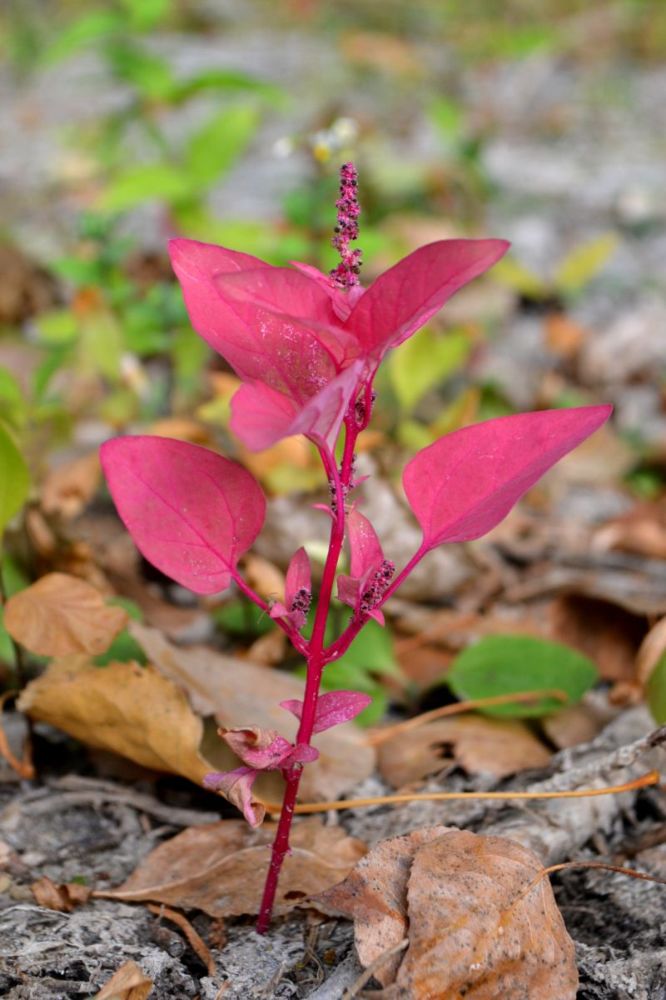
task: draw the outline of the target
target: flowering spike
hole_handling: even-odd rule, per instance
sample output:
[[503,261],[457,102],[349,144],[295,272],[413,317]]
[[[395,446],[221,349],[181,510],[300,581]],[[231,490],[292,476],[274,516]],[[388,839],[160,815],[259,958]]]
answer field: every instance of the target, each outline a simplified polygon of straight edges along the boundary
[[358,182],[356,167],[350,162],[342,165],[340,172],[340,196],[336,202],[337,214],[337,222],[332,244],[339,251],[341,262],[329,273],[334,286],[347,291],[360,283],[358,276],[360,271],[362,251],[358,249],[349,249],[349,243],[358,239],[359,227],[358,220],[360,213],[357,189]]

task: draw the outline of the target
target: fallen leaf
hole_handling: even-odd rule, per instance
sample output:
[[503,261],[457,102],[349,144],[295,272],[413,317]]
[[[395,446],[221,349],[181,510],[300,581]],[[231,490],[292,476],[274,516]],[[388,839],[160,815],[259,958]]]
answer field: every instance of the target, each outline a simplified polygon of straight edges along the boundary
[[637,505],[621,517],[606,524],[597,530],[592,539],[592,548],[597,551],[617,550],[636,554],[654,559],[666,559],[666,499],[661,499],[657,501],[641,503]]
[[[366,968],[384,953],[399,944],[407,933],[407,883],[414,856],[421,846],[451,831],[450,827],[436,826],[382,841],[361,859],[343,882],[318,895],[313,902],[326,913],[346,916],[354,920],[355,945],[360,961]],[[383,985],[393,982],[401,960],[399,955],[384,964],[375,973],[375,977]]]
[[27,685],[19,699],[18,707],[32,718],[56,726],[88,745],[118,753],[148,768],[182,775],[199,784],[214,767],[198,751],[203,732],[203,722],[192,712],[185,693],[152,666],[141,667],[132,662],[112,663],[102,668],[91,665],[84,657],[71,657],[66,660],[54,661],[41,676]]
[[[216,725],[205,726],[201,716],[212,716],[224,728],[252,725],[277,729],[290,739],[295,736],[298,723],[278,702],[303,696],[303,683],[295,677],[200,648],[181,649],[169,643],[158,631],[131,623],[131,632],[156,666],[114,662],[102,668],[92,665],[86,657],[78,655],[54,661],[41,676],[27,685],[17,706],[32,718],[56,726],[90,746],[115,752],[151,769],[175,773],[201,785],[206,774],[236,768],[240,761],[216,735]],[[336,799],[374,771],[375,751],[366,745],[362,732],[351,722],[315,737],[320,757],[304,769],[300,793],[305,800]],[[262,774],[255,786],[257,797],[273,800],[281,796],[283,784],[278,772]]]
[[266,599],[283,600],[285,591],[285,575],[269,560],[254,554],[250,554],[245,557],[244,566],[246,578],[251,587]]
[[48,514],[58,513],[65,519],[74,518],[80,513],[96,493],[101,477],[101,471],[97,452],[93,452],[69,461],[50,471],[41,486],[41,507]]
[[450,1000],[463,996],[468,1000],[493,1000],[498,997],[527,997],[575,1000],[578,982],[573,940],[568,935],[548,880],[542,878],[531,890],[524,892],[543,867],[538,857],[517,843],[501,837],[484,837],[465,831],[453,831],[422,847],[416,854],[410,872],[407,896],[410,944],[398,971],[396,985],[416,1000],[434,997]]
[[69,913],[77,906],[86,903],[90,897],[92,891],[89,887],[76,883],[55,883],[49,877],[45,876],[32,883],[31,890],[38,905],[56,911]]
[[[303,697],[303,681],[289,674],[223,655],[202,647],[180,648],[169,642],[157,631],[132,621],[128,629],[145,651],[150,661],[167,677],[186,690],[195,711],[204,716],[212,716],[223,729],[251,725],[277,730],[289,740],[295,737],[298,723],[278,703]],[[304,768],[299,794],[304,801],[336,799],[369,776],[374,769],[375,751],[366,744],[362,731],[351,722],[315,737],[315,744],[320,753],[319,759]],[[276,775],[261,775],[255,788],[273,800],[281,787]],[[232,757],[231,769],[239,765],[236,757]],[[225,770],[226,764],[211,769]],[[216,747],[222,743],[216,738]],[[209,755],[208,744],[204,753]]]
[[[154,901],[184,909],[200,909],[214,918],[257,913],[260,905],[276,824],[267,824],[255,831],[240,819],[226,821],[189,828],[156,848],[141,862],[133,874],[117,889],[96,892],[95,896],[126,901]],[[285,859],[280,878],[275,913],[282,914],[344,879],[365,853],[366,847],[360,840],[347,836],[341,826],[325,827],[317,816],[295,824],[290,839],[291,850]]]
[[378,748],[378,766],[383,777],[395,788],[419,781],[456,763],[471,774],[482,773],[501,778],[525,769],[546,766],[551,755],[545,746],[524,723],[511,720],[500,720],[471,716],[445,718],[431,722],[381,743]]
[[95,997],[94,1000],[146,1000],[153,988],[153,980],[142,972],[141,968],[131,960],[123,964]]
[[653,626],[644,639],[636,656],[635,675],[637,681],[644,689],[647,684],[653,671],[666,652],[666,617],[663,617]]
[[576,357],[590,332],[570,317],[563,313],[550,313],[545,320],[546,344],[551,351],[561,357],[567,359]]
[[597,699],[593,700],[584,698],[579,704],[570,706],[542,719],[541,723],[544,731],[552,743],[559,749],[563,749],[591,742],[614,717],[617,713],[617,709],[613,709],[609,704],[602,706]]
[[395,958],[374,973],[387,990],[381,995],[387,998],[409,997],[413,1000],[495,1000],[498,996],[574,1000],[578,983],[573,943],[568,935],[548,881],[541,878],[531,887],[543,868],[536,855],[508,839],[437,827],[379,844],[357,866],[345,882],[316,898],[315,904],[354,918],[357,951],[363,964],[368,966],[408,934],[409,946],[402,960]]
[[646,617],[634,614],[607,601],[578,594],[563,594],[556,598],[549,610],[550,638],[573,648],[593,659],[603,680],[613,681],[630,680],[634,675],[634,664],[637,651],[646,631]]
[[32,652],[42,655],[59,657],[81,653],[96,655],[105,651],[113,639],[127,624],[128,614],[121,608],[107,605],[103,596],[97,589],[80,579],[61,573],[50,573],[29,587],[10,598],[5,607],[4,625],[11,636]]

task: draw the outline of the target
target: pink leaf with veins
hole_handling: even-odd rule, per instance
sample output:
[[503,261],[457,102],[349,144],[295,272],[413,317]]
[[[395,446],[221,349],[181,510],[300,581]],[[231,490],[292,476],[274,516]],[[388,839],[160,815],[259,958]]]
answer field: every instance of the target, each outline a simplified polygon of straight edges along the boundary
[[[372,698],[366,694],[345,690],[326,692],[318,697],[313,733],[318,733],[337,725],[351,720],[363,711],[372,702]],[[299,720],[302,716],[303,702],[295,699],[291,699],[280,702],[280,706],[290,712]]]
[[379,276],[364,293],[349,316],[347,327],[354,332],[366,353],[377,361],[391,348],[398,346],[427,322],[458,289],[487,270],[503,256],[510,244],[503,240],[456,240],[438,241],[418,249]]
[[260,772],[250,767],[243,767],[227,772],[212,772],[206,775],[203,780],[204,786],[212,791],[220,791],[228,801],[241,811],[244,817],[251,827],[255,828],[260,826],[265,815],[265,808],[262,803],[252,798],[252,787]]
[[248,766],[258,770],[280,770],[296,762],[310,762],[318,758],[319,752],[313,747],[301,744],[295,746],[272,729],[265,729],[255,726],[248,726],[239,728],[218,730],[220,735],[234,753]]
[[356,362],[332,380],[300,406],[287,396],[257,381],[242,385],[232,398],[230,427],[249,450],[258,451],[268,448],[284,437],[303,434],[319,445],[332,449],[349,403],[356,393],[363,367],[362,362]]
[[312,597],[311,570],[310,561],[305,549],[301,546],[292,557],[287,571],[285,585],[285,604],[277,602],[270,608],[270,618],[287,618],[298,631],[302,629],[306,621]]
[[[370,521],[355,508],[351,509],[346,520],[346,530],[351,557],[350,564],[350,574],[340,574],[337,579],[338,597],[342,602],[354,608],[355,612],[359,611],[362,596],[370,584],[375,574],[381,567],[384,562],[384,556],[381,544]],[[384,621],[382,613],[376,610],[371,610],[370,615],[383,625]]]
[[518,500],[547,470],[601,426],[609,417],[613,407],[602,405],[568,409],[542,411],[501,417],[461,429],[440,439],[417,454],[406,466],[403,476],[403,484],[410,505],[423,531],[423,551],[443,543],[471,540],[486,534],[502,520]]
[[234,341],[244,334],[243,324],[224,301],[213,280],[220,275],[258,268],[271,269],[270,265],[251,255],[193,240],[179,238],[170,240],[168,247],[172,265],[181,286],[187,310],[193,327],[202,338],[215,350],[224,355],[224,347],[229,337]]
[[108,440],[101,448],[101,462],[118,512],[139,549],[150,562],[168,576],[197,593],[208,594],[220,591],[229,585],[239,557],[252,545],[263,524],[266,506],[264,495],[253,476],[239,465],[204,448],[172,439],[153,436],[129,436]]

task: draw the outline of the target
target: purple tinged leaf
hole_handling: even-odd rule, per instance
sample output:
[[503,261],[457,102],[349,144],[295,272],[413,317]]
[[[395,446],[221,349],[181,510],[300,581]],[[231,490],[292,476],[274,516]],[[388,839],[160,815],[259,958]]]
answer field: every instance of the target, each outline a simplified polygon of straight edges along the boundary
[[475,539],[487,533],[501,521],[523,494],[529,490],[548,469],[600,427],[610,416],[612,406],[603,405],[535,412],[502,417],[467,427],[445,436],[420,452],[407,464],[403,476],[403,485],[410,505],[423,531],[423,551],[446,542],[459,542]]
[[203,780],[204,786],[210,790],[221,792],[227,800],[239,809],[250,826],[255,828],[260,826],[265,815],[265,809],[262,803],[252,798],[252,787],[260,772],[252,768],[242,767],[228,772],[212,772],[206,775]]
[[309,557],[304,547],[300,547],[294,554],[291,559],[286,573],[285,590],[286,602],[290,606],[299,591],[304,590],[311,592],[312,588],[311,577],[311,566]]
[[250,451],[260,451],[268,448],[284,437],[303,434],[320,446],[330,449],[334,446],[346,410],[357,389],[363,368],[362,362],[355,362],[300,405],[291,398],[258,381],[243,384],[232,398],[230,427]]
[[291,756],[294,748],[291,743],[272,729],[265,729],[255,726],[218,730],[219,734],[232,751],[241,759],[244,764],[257,770],[276,770],[283,766],[283,762]]
[[[345,690],[322,693],[318,698],[313,733],[319,733],[339,724],[352,720],[371,704],[372,698],[366,694]],[[288,711],[300,720],[302,714],[303,704],[300,700],[291,699],[280,702],[280,706]]]
[[[368,592],[375,582],[373,577],[381,568],[384,563],[384,556],[381,544],[370,521],[355,508],[351,509],[346,520],[346,530],[351,555],[350,566],[350,574],[340,574],[337,579],[338,597],[340,601],[352,607],[357,615],[361,609],[362,596]],[[383,614],[372,606],[365,611],[382,625],[384,624]],[[377,590],[377,599],[381,596]]]
[[176,440],[153,436],[127,436],[106,441],[100,452],[103,469],[118,512],[139,549],[152,564],[182,585],[200,594],[215,593],[229,586],[239,558],[251,546],[261,529],[265,517],[266,501],[257,481],[241,466],[204,448]]

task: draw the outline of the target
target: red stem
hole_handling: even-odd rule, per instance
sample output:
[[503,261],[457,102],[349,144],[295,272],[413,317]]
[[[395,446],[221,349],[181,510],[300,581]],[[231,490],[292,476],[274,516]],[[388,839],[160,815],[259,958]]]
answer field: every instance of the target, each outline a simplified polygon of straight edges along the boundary
[[[340,553],[344,539],[345,521],[345,488],[349,486],[355,441],[358,431],[347,419],[345,443],[341,472],[338,471],[334,455],[328,449],[320,448],[320,455],[335,494],[335,517],[332,524],[327,557],[324,568],[312,635],[306,646],[307,670],[302,712],[296,743],[309,745],[313,732],[322,673],[328,659],[324,651],[325,632]],[[283,772],[286,786],[256,928],[258,933],[264,934],[269,926],[282,864],[289,849],[289,839],[298,789],[303,769],[302,765],[295,765]]]

